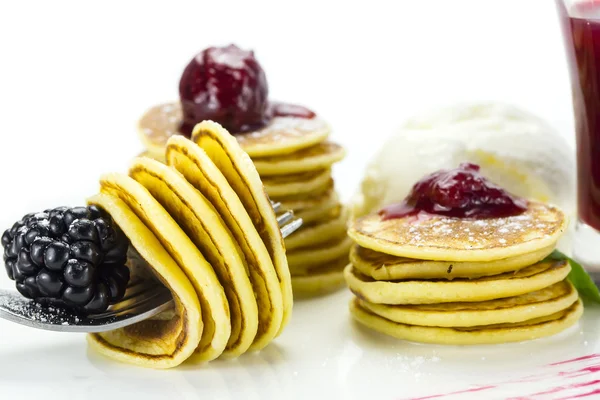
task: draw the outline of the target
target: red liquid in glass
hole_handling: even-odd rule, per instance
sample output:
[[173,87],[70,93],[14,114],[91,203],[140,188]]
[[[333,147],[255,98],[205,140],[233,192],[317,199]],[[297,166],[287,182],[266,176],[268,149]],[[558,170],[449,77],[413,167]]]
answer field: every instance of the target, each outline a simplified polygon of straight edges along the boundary
[[576,125],[578,176],[578,211],[582,221],[600,231],[600,1],[590,0],[577,2],[568,11],[562,0],[558,0],[560,16],[566,41],[566,48],[569,61],[573,94],[573,103]]

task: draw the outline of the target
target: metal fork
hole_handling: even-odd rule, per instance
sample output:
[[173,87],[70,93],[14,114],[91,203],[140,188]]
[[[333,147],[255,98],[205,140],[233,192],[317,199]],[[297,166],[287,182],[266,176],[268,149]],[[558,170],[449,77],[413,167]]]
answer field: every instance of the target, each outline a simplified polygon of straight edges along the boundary
[[[152,279],[130,281],[124,297],[120,302],[110,306],[106,312],[84,316],[78,315],[71,311],[57,307],[45,306],[25,298],[14,291],[0,290],[0,318],[34,328],[53,331],[91,333],[104,332],[124,327],[147,319],[172,308],[174,304],[170,291],[160,283]],[[271,202],[283,237],[286,237],[298,229],[302,224],[302,220],[294,217],[293,210],[283,210],[280,203]]]

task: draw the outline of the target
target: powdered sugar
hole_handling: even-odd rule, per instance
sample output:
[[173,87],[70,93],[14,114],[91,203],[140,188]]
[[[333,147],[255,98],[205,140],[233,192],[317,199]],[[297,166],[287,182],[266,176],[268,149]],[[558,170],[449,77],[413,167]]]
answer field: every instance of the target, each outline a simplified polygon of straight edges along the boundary
[[505,247],[520,244],[532,240],[540,239],[558,235],[564,226],[564,214],[552,206],[536,203],[531,203],[528,210],[520,215],[501,218],[478,219],[456,218],[437,215],[431,215],[427,218],[408,217],[383,221],[376,215],[358,221],[356,228],[366,235],[393,243],[423,247],[433,247],[463,249],[483,249]]

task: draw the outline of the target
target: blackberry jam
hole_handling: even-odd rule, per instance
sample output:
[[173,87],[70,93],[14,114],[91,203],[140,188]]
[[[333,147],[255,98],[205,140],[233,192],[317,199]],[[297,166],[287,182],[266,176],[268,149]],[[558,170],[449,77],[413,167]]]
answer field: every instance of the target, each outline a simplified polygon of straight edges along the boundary
[[480,174],[478,165],[467,163],[461,163],[458,168],[450,170],[441,170],[427,175],[414,185],[406,199],[400,203],[389,205],[378,212],[384,220],[407,217],[423,213],[434,214],[462,218],[495,218],[519,215],[527,210],[527,201],[509,193]]
[[262,128],[274,117],[290,116],[309,119],[315,117],[315,113],[301,106],[278,102],[268,103],[268,85],[265,73],[252,51],[246,51],[232,44],[225,47],[211,47],[204,50],[193,58],[185,69],[180,80],[179,91],[183,117],[179,130],[182,134],[189,137],[195,125],[204,120],[212,120],[221,124],[232,133],[236,134],[248,132]]
[[243,50],[234,45],[224,47],[211,47],[206,49],[192,59],[184,71],[181,78],[179,88],[183,114],[183,120],[180,130],[185,134],[189,136],[194,125],[200,121],[208,119],[219,122],[226,128],[235,132],[240,132],[252,130],[263,125],[268,105],[268,87],[265,73],[255,57],[252,51]]

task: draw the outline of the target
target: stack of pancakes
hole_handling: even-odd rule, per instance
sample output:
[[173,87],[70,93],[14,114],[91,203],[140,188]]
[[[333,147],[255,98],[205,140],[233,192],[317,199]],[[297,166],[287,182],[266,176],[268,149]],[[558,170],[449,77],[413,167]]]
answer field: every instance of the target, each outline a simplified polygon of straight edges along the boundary
[[[267,193],[273,201],[281,202],[284,208],[291,210],[304,221],[303,227],[285,240],[294,291],[298,294],[317,294],[334,290],[343,286],[342,271],[348,260],[348,254],[351,242],[346,235],[346,213],[337,196],[331,174],[331,165],[343,159],[345,152],[341,146],[327,140],[331,129],[325,121],[317,117],[310,119],[294,117],[274,117],[265,128],[252,132],[234,135],[239,144],[251,158],[262,180]],[[138,128],[140,137],[147,149],[145,155],[164,162],[164,146],[169,137],[178,136],[178,128],[182,117],[180,105],[176,102],[156,106],[147,111],[140,120]]]
[[138,274],[138,268],[132,268],[133,280],[153,275],[171,290],[175,303],[175,308],[150,319],[125,328],[89,336],[90,345],[101,353],[118,360],[155,368],[174,367],[189,358],[199,361],[209,361],[218,357],[236,357],[250,350],[262,349],[281,333],[290,318],[293,300],[291,282],[283,241],[275,214],[252,162],[233,137],[219,125],[211,122],[205,122],[196,126],[197,144],[180,136],[172,137],[166,145],[166,165],[149,158],[136,158],[128,174],[108,174],[101,179],[101,192],[88,201],[105,209],[131,240],[130,263],[140,259],[146,270],[146,274]]
[[546,260],[567,226],[564,214],[556,207],[531,201],[526,212],[518,216],[484,219],[468,219],[431,215],[425,218],[411,217],[384,220],[377,214],[365,216],[352,223],[348,233],[356,243],[350,252],[351,264],[346,267],[344,274],[349,287],[356,296],[350,303],[350,312],[357,321],[377,331],[402,339],[419,342],[449,344],[477,344],[522,341],[555,334],[576,323],[582,313],[583,308],[577,292],[566,278],[570,271],[568,261]]
[[347,263],[351,242],[346,233],[347,213],[338,199],[331,173],[331,166],[342,159],[345,154],[344,149],[337,144],[327,140],[330,130],[328,125],[319,118],[305,119],[290,117],[277,117],[267,127],[259,131],[236,136],[240,144],[252,159],[260,175],[267,193],[273,201],[282,203],[283,207],[294,211],[295,215],[303,219],[303,226],[285,241],[294,294],[307,295],[330,292],[343,286],[343,269]]

